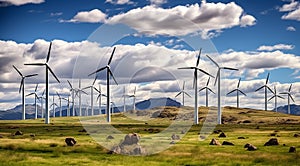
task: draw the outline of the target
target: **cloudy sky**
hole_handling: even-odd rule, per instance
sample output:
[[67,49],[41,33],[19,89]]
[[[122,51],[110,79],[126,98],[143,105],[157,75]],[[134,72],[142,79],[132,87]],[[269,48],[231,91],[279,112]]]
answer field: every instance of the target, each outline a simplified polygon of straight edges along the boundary
[[[273,89],[275,85],[278,92],[285,92],[292,83],[292,93],[297,105],[300,104],[300,38],[300,1],[288,0],[275,0],[269,1],[253,0],[249,1],[237,0],[213,0],[209,1],[191,0],[148,0],[144,1],[124,0],[79,0],[75,1],[57,0],[0,0],[1,25],[0,38],[0,110],[5,110],[20,104],[21,100],[18,90],[21,78],[11,65],[15,65],[24,75],[37,73],[39,76],[26,79],[26,94],[34,91],[35,85],[39,83],[38,94],[42,93],[45,87],[45,81],[44,68],[27,66],[23,63],[45,62],[50,40],[53,42],[49,64],[60,80],[61,84],[57,84],[51,75],[50,94],[57,92],[65,96],[69,94],[68,79],[72,82],[74,87],[78,88],[78,79],[82,79],[82,87],[88,86],[92,83],[95,76],[87,76],[92,72],[106,65],[114,46],[116,48],[111,67],[119,85],[112,84],[112,93],[113,99],[118,105],[122,104],[123,87],[125,86],[128,94],[132,93],[135,86],[137,87],[137,102],[152,97],[174,97],[182,86],[183,81],[186,81],[186,90],[193,96],[192,82],[193,78],[193,71],[176,69],[180,67],[194,66],[200,47],[202,50],[200,68],[215,76],[217,69],[205,55],[209,55],[222,66],[239,68],[237,72],[222,71],[222,86],[223,104],[235,106],[235,95],[225,96],[226,93],[236,88],[238,79],[242,79],[240,89],[248,95],[241,98],[241,107],[247,107],[263,109],[264,96],[263,91],[253,92],[264,84],[266,76],[270,72],[269,86]],[[105,73],[99,72],[97,83],[101,85],[101,89],[105,94]],[[208,76],[199,72],[199,88],[205,86]],[[216,96],[210,95],[210,105],[216,105]],[[84,95],[83,104],[89,104],[90,100],[88,95]],[[204,93],[202,92],[199,99],[199,104],[204,104]],[[193,105],[193,98],[187,99],[187,105]],[[279,99],[279,105],[284,105],[288,101]],[[32,97],[28,97],[25,102],[33,103]],[[215,91],[212,78],[209,86]],[[273,110],[273,100],[268,108]],[[175,99],[181,102],[181,97]],[[127,98],[128,103],[133,101]]]

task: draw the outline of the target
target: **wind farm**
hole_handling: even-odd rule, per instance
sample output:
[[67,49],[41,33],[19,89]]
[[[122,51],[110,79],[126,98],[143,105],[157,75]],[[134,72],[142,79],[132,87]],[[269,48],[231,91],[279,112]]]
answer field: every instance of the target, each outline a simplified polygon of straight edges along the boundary
[[0,2],[0,9],[2,14],[0,35],[0,165],[191,165],[299,165],[300,129],[300,77],[299,14],[300,0],[257,2],[220,0],[216,1],[179,1],[157,0],[142,1],[122,0],[109,0],[101,1],[91,0],[87,3],[69,1],[23,0],[5,0]]

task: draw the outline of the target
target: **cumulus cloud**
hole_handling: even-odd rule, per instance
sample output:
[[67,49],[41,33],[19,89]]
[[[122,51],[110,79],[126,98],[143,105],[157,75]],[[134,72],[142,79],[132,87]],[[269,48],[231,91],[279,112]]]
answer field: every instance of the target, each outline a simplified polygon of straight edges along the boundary
[[294,45],[278,44],[271,46],[267,46],[265,45],[261,46],[256,50],[261,51],[266,51],[281,50],[290,50],[294,49]]
[[300,3],[297,1],[292,0],[290,3],[291,4],[284,4],[280,9],[279,7],[279,11],[284,12],[288,12],[288,13],[283,15],[281,18],[287,20],[293,20],[300,21]]
[[280,12],[287,12],[292,11],[296,9],[297,9],[297,8],[299,4],[299,2],[293,0],[289,3],[291,4],[285,4],[281,7],[279,9]]
[[167,0],[150,0],[151,5],[156,5],[157,6],[167,3]]
[[292,26],[289,26],[285,29],[288,31],[292,31],[292,32],[296,31],[296,28]]
[[0,0],[0,5],[2,6],[6,6],[13,5],[18,6],[28,4],[39,4],[45,2],[45,0]]
[[108,3],[120,5],[128,4],[132,4],[133,2],[129,0],[107,0],[104,2]]
[[77,13],[72,19],[68,20],[61,20],[61,22],[78,22],[95,23],[100,23],[105,22],[107,15],[100,10],[98,9],[94,9],[90,11],[82,11]]

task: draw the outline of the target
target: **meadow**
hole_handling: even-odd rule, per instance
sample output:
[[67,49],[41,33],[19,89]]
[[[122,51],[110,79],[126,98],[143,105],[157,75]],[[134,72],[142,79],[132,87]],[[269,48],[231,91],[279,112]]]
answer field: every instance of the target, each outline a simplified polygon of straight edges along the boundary
[[[218,125],[214,128],[214,132],[204,139],[199,139],[199,133],[209,110],[204,107],[199,107],[199,114],[200,124],[192,126],[180,140],[165,150],[158,153],[142,156],[133,156],[117,154],[109,154],[109,150],[98,144],[90,135],[90,133],[85,131],[80,121],[79,117],[57,117],[51,119],[51,124],[46,125],[42,119],[21,121],[17,120],[12,121],[6,120],[0,121],[0,165],[65,165],[175,165],[300,165],[300,152],[288,153],[290,146],[295,146],[298,151],[300,147],[300,117],[267,111],[254,110],[250,109],[238,109],[226,106],[223,110],[223,116],[224,124]],[[147,121],[147,122],[129,118],[121,113],[112,115],[112,125],[116,128],[124,133],[138,133],[142,138],[151,135],[155,131],[160,132],[166,129],[173,121],[178,108],[168,107],[165,115],[158,118],[153,118]],[[212,138],[217,138],[220,142],[227,141],[234,143],[234,146],[221,146],[209,145]],[[64,141],[66,137],[74,137],[78,143],[74,146],[66,146]],[[277,138],[280,143],[276,146],[263,146],[271,138]],[[247,151],[244,147],[245,143],[250,143],[259,148],[255,151]],[[193,108],[180,108],[188,114],[193,112]],[[227,137],[219,138],[218,130],[223,131]],[[153,113],[158,110],[163,110],[163,107],[148,111]],[[23,132],[23,135],[13,135],[18,130]],[[238,137],[243,137],[246,139],[238,139]],[[100,116],[96,116],[92,118],[100,118]],[[171,143],[171,134],[169,140]],[[152,129],[150,133],[149,128]]]

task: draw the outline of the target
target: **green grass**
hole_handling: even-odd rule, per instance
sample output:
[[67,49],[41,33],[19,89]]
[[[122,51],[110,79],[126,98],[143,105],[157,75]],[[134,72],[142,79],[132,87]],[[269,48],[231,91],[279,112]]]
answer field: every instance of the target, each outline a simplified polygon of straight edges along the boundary
[[[293,153],[288,153],[289,147],[294,145],[298,150],[300,147],[300,138],[292,137],[296,133],[300,133],[300,117],[255,110],[226,108],[223,113],[224,117],[231,120],[222,125],[218,125],[214,130],[222,130],[228,136],[225,138],[218,138],[218,134],[212,134],[204,140],[199,139],[199,133],[201,129],[203,121],[208,109],[201,106],[199,115],[202,120],[200,124],[192,126],[185,136],[179,142],[167,149],[159,153],[145,156],[129,156],[117,154],[107,154],[108,150],[101,146],[86,132],[80,132],[83,128],[78,117],[51,118],[51,124],[47,125],[41,120],[9,121],[0,121],[0,135],[4,136],[0,140],[0,165],[63,165],[170,165],[271,165],[300,165],[300,156],[299,152]],[[146,121],[133,120],[121,114],[113,115],[112,122],[113,126],[124,133],[130,133],[135,132],[144,137],[156,133],[150,133],[148,129],[151,128],[158,132],[167,128],[172,122],[171,118],[157,118]],[[235,144],[235,146],[212,146],[208,144],[212,138],[217,138],[221,143],[226,140]],[[73,147],[66,146],[64,140],[67,137],[74,137],[78,143]],[[263,146],[265,142],[275,137],[279,140],[280,145],[276,146]],[[246,143],[250,143],[258,147],[258,151],[247,151],[243,147]],[[22,131],[24,135],[18,136],[12,136],[18,130]],[[252,123],[241,123],[245,120],[250,120]],[[247,138],[245,139],[236,139],[240,136]],[[269,135],[276,132],[276,136]],[[32,134],[36,135],[34,137],[30,136]]]

